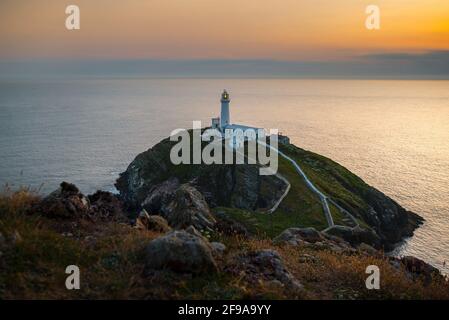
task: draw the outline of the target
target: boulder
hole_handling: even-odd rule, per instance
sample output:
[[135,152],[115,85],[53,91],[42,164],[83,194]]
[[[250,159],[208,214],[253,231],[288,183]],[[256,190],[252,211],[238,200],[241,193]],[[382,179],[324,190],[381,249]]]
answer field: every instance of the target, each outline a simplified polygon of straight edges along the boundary
[[167,204],[161,207],[161,212],[171,226],[177,229],[185,228],[192,225],[197,229],[204,230],[211,230],[216,221],[201,193],[193,187],[188,184],[182,184],[176,191],[171,201]]
[[88,196],[90,203],[89,215],[92,220],[106,220],[123,221],[127,221],[126,215],[124,211],[124,206],[121,200],[115,195],[109,192],[99,190],[93,194]]
[[431,279],[437,277],[442,277],[440,271],[436,268],[427,263],[420,259],[412,256],[405,256],[400,259],[400,261],[405,267],[406,271],[410,274],[411,278],[415,279],[421,277],[423,277],[426,283],[430,283]]
[[143,208],[149,212],[160,212],[162,208],[173,200],[174,195],[176,191],[180,185],[178,178],[171,178],[155,186],[149,191],[147,196],[144,200],[140,205]]
[[197,273],[215,272],[218,270],[216,262],[213,257],[211,248],[208,242],[204,238],[182,230],[176,230],[151,241],[146,248],[146,269],[168,269],[176,272],[187,273]]
[[164,233],[171,231],[171,229],[166,220],[162,216],[156,215],[149,215],[145,209],[143,209],[139,214],[138,218],[137,216],[135,227],[139,229],[151,230],[154,231]]
[[236,256],[233,260],[225,269],[228,272],[238,275],[242,275],[247,282],[253,284],[262,281],[268,283],[272,283],[272,281],[277,281],[281,283],[285,289],[299,293],[304,288],[299,282],[286,268],[280,256],[277,251],[269,249],[265,249],[263,250],[252,251]]
[[47,196],[40,202],[31,208],[31,213],[37,213],[50,218],[70,219],[83,217],[88,215],[90,208],[90,204],[88,198],[81,193],[75,185],[66,182],[62,182],[59,188]]
[[314,243],[324,241],[325,239],[321,233],[314,228],[310,227],[308,228],[289,228],[285,230],[275,238],[273,240],[274,243],[287,243],[293,245],[297,245],[306,243]]
[[329,228],[324,231],[324,233],[334,236],[339,237],[346,241],[355,247],[360,244],[363,243],[367,244],[375,248],[381,248],[381,241],[377,234],[371,230],[365,229],[358,227],[353,228],[339,225],[334,226]]

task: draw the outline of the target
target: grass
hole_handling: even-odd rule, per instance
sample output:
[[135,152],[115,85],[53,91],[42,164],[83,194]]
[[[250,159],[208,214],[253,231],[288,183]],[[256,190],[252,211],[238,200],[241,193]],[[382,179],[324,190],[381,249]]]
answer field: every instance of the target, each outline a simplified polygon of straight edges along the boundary
[[[221,272],[195,276],[188,274],[179,274],[164,270],[145,273],[144,247],[161,234],[149,231],[135,229],[129,225],[113,222],[99,222],[51,220],[40,216],[27,214],[32,204],[39,200],[38,196],[26,190],[7,192],[0,195],[0,232],[4,239],[0,244],[0,299],[256,299],[426,299],[449,299],[449,286],[447,282],[435,279],[429,286],[420,281],[412,281],[404,273],[393,268],[385,257],[372,257],[361,253],[345,254],[309,247],[275,246],[263,232],[251,239],[214,233],[211,238],[224,243],[227,247],[225,255],[218,260]],[[267,283],[248,283],[241,277],[224,272],[224,267],[237,255],[259,249],[273,249],[278,251],[287,268],[307,289],[300,296],[296,296],[282,288],[271,286]],[[366,265],[377,264],[381,270],[381,290],[367,290],[364,285]],[[79,266],[81,273],[81,289],[70,291],[65,289],[65,267],[71,264]],[[269,224],[268,215],[251,214],[234,209],[230,214],[249,224],[265,226]],[[313,261],[301,261],[305,255],[311,256]],[[281,225],[274,225],[273,230],[280,230]]]

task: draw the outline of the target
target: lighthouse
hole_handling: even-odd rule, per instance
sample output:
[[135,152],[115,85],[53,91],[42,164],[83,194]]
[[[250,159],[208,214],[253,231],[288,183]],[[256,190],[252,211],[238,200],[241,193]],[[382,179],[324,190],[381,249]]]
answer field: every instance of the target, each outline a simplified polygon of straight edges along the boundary
[[226,90],[224,90],[221,96],[221,111],[220,122],[220,126],[222,130],[227,127],[230,123],[230,114],[229,107],[230,99],[229,95]]
[[221,101],[221,112],[220,117],[216,117],[211,119],[211,128],[217,130],[223,135],[227,130],[226,134],[231,134],[227,137],[229,137],[229,145],[234,148],[242,146],[244,142],[249,140],[256,139],[259,134],[259,130],[264,130],[261,128],[257,128],[239,124],[231,124],[230,121],[230,107],[229,109],[230,98],[229,94],[225,89],[221,95],[220,103]]

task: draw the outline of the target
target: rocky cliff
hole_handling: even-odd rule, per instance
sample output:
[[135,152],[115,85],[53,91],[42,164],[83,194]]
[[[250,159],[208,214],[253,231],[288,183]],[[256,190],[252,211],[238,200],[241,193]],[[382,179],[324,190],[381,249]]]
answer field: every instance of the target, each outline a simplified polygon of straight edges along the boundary
[[[310,192],[301,178],[293,170],[291,165],[280,159],[279,173],[291,183],[291,191],[275,212],[268,219],[265,211],[272,207],[286,189],[286,182],[275,175],[267,176],[259,175],[258,165],[241,164],[225,165],[173,165],[170,160],[170,149],[175,143],[165,139],[152,148],[138,155],[121,175],[115,184],[122,198],[129,208],[137,212],[143,208],[153,214],[160,214],[169,220],[174,214],[169,212],[178,205],[179,201],[173,202],[173,197],[190,198],[190,206],[182,205],[182,211],[190,210],[206,212],[203,216],[225,215],[227,219],[235,220],[256,233],[265,232],[273,237],[289,227],[314,227],[324,231],[328,226],[323,214],[320,199]],[[364,239],[371,239],[369,245],[390,249],[396,242],[411,235],[424,219],[403,208],[396,202],[378,190],[368,185],[361,179],[340,165],[327,158],[299,148],[291,144],[280,144],[280,150],[295,160],[318,188],[324,192],[335,205],[330,206],[336,224],[342,226],[331,231],[351,242],[359,243]],[[357,228],[341,215],[339,206],[356,218]],[[201,202],[206,201],[207,210]],[[184,186],[183,191],[179,191],[180,186]]]

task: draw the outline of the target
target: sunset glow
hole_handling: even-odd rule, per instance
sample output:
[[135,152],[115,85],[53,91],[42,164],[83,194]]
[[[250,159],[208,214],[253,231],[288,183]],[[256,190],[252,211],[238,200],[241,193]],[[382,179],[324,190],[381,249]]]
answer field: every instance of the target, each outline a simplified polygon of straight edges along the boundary
[[402,52],[414,53],[432,50],[449,50],[449,2],[445,0],[388,0],[375,1],[381,11],[381,30],[368,31],[364,26],[367,1],[355,0],[336,1],[324,0],[243,1],[231,0],[219,3],[214,0],[191,0],[152,1],[130,0],[125,2],[100,0],[75,0],[81,11],[81,30],[69,31],[64,28],[65,7],[73,2],[25,0],[8,1],[0,2],[0,40],[2,44],[0,58],[101,58],[124,59],[144,58],[167,59],[267,59],[290,60],[336,60],[362,54]]

